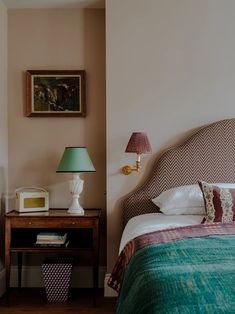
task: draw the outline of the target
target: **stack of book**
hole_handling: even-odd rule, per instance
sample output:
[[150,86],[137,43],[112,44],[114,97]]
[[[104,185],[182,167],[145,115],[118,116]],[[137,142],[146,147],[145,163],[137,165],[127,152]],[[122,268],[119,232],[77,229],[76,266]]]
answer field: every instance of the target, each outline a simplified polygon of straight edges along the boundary
[[35,245],[37,246],[41,246],[46,247],[44,246],[55,247],[66,247],[68,244],[67,237],[67,233],[61,232],[41,232],[37,234],[37,239]]

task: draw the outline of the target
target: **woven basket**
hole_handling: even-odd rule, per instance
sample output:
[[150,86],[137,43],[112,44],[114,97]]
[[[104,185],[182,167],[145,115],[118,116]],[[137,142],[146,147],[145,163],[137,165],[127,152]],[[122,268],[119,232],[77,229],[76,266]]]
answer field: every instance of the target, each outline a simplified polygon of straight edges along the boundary
[[42,265],[42,271],[44,284],[46,292],[47,300],[49,302],[65,302],[68,298],[71,279],[72,267],[72,259],[68,258],[46,258]]

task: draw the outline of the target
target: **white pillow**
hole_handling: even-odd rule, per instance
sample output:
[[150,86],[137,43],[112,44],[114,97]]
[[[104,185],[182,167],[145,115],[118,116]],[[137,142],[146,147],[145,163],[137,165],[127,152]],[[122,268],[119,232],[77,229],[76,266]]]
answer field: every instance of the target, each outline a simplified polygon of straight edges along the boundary
[[[167,215],[178,215],[182,214],[193,215],[205,215],[205,207],[202,193],[200,188],[198,184],[193,185],[189,185],[181,186],[170,189],[163,192],[156,198],[152,199],[153,203],[159,207],[161,212]],[[231,183],[209,183],[212,185],[216,185],[223,188],[235,188],[235,184]]]

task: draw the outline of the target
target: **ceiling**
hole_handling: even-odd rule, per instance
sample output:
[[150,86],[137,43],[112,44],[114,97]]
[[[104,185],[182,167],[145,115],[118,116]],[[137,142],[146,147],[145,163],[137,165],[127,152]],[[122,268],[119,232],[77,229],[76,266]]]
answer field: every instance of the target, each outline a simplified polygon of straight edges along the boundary
[[104,8],[105,6],[105,0],[3,0],[3,1],[7,8],[24,9],[34,9],[53,8]]

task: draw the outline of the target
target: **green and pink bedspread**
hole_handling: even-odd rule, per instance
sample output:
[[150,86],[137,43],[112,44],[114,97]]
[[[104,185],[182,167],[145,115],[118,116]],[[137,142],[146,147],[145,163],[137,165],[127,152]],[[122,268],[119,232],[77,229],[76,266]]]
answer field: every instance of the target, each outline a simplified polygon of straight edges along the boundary
[[211,314],[235,314],[235,222],[225,224],[219,223],[208,225],[200,225],[176,228],[153,232],[136,238],[128,243],[120,255],[109,281],[109,285],[120,293],[117,308],[117,313],[122,314],[152,314],[157,313],[168,314],[183,314],[187,313],[194,314],[204,313]]

